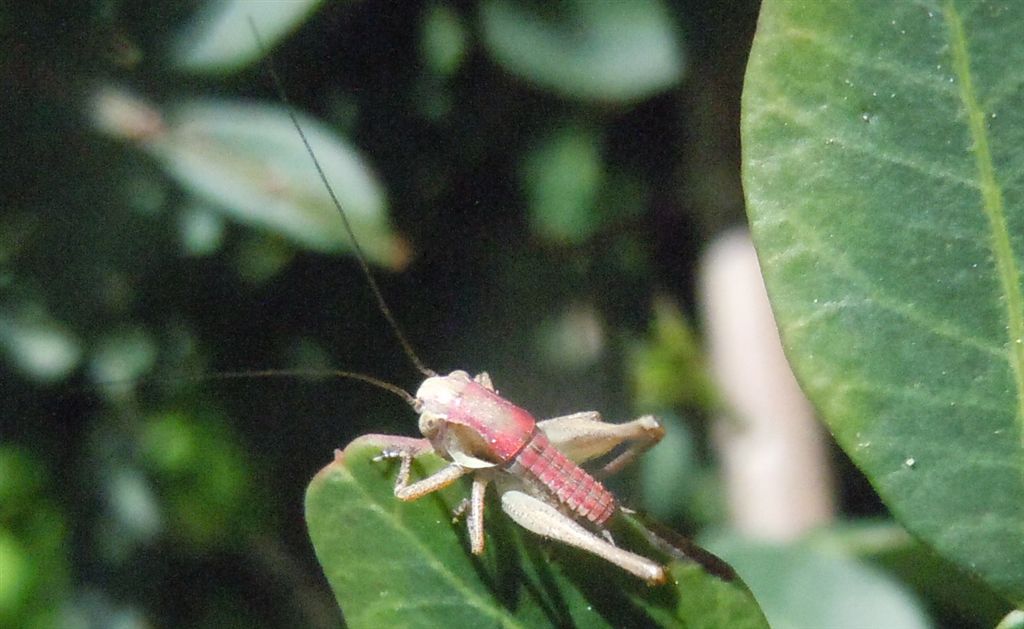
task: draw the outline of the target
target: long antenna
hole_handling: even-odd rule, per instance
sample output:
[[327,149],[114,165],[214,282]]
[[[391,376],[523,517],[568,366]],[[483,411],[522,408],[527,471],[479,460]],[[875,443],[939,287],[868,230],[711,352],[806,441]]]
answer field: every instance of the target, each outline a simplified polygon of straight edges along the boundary
[[355,372],[338,370],[306,369],[270,369],[266,370],[231,372],[222,372],[200,376],[199,379],[206,380],[224,380],[267,377],[333,377],[346,378],[367,383],[390,392],[396,395],[415,408],[419,407],[415,397],[403,389],[391,383],[363,374]]
[[[284,377],[284,378],[303,377],[311,378],[324,377],[346,378],[370,384],[398,396],[415,409],[419,410],[419,403],[414,396],[400,387],[385,381],[357,372],[329,369],[298,369],[273,369],[250,371],[240,371],[212,373],[163,379],[144,379],[148,382],[178,383],[184,381],[200,382],[205,381]],[[135,385],[139,381],[135,379],[102,381],[81,389],[90,390],[98,388],[122,385]]]
[[[426,367],[415,352],[402,331],[385,300],[382,292],[372,272],[347,216],[316,155],[298,119],[294,105],[288,97],[284,85],[274,67],[272,58],[262,39],[251,14],[248,20],[258,47],[279,98],[285,106],[289,117],[314,165],[317,172],[341,218],[346,232],[351,242],[359,264],[377,301],[379,308],[410,361],[419,372],[428,377],[437,376],[436,372]],[[364,376],[356,379],[371,380]]]

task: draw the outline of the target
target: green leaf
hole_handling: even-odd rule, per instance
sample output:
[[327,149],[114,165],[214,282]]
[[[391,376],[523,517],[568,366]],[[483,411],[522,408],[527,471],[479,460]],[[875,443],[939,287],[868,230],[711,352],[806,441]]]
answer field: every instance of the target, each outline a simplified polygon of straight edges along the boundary
[[843,448],[866,474],[899,521],[942,554],[979,575],[1018,604],[1024,601],[1024,303],[1021,270],[1024,266],[1024,54],[1021,38],[1024,4],[1017,2],[930,1],[917,3],[771,0],[764,3],[750,62],[743,105],[744,172],[751,224],[776,316],[795,372]]
[[62,510],[64,503],[52,489],[48,471],[41,458],[18,446],[0,443],[0,577],[0,626],[39,627],[59,626],[57,601],[69,596],[70,544],[68,517]]
[[601,217],[594,210],[595,202],[604,177],[600,137],[591,130],[576,128],[559,128],[542,140],[525,158],[522,177],[528,200],[530,220],[534,232],[542,237],[556,242],[578,244],[586,241],[600,227]]
[[634,0],[614,2],[588,2],[577,0],[553,6],[497,0],[489,0],[480,6],[482,37],[494,59],[510,71],[545,88],[570,97],[601,102],[626,103],[642,99],[672,87],[682,78],[684,64],[678,34],[664,5],[656,0]]
[[[350,627],[462,627],[485,626],[522,627],[578,626],[595,627],[631,626],[766,627],[757,605],[741,583],[713,576],[693,562],[674,562],[669,565],[675,583],[653,588],[598,558],[563,545],[550,544],[519,529],[489,503],[485,526],[487,531],[486,552],[478,558],[469,552],[464,523],[452,523],[451,511],[467,492],[460,484],[410,503],[399,502],[392,494],[395,465],[370,460],[381,451],[373,438],[355,440],[313,479],[306,494],[306,520],[315,551]],[[653,549],[640,549],[641,539],[636,523],[628,522],[615,533],[624,547],[654,555]],[[413,468],[418,475],[428,474],[444,465],[437,456],[424,456]]]
[[1012,611],[1005,616],[996,627],[995,629],[1024,629],[1024,609],[1018,609]]
[[239,441],[223,417],[205,408],[201,415],[188,410],[175,410],[152,415],[141,425],[136,446],[142,466],[157,488],[163,513],[168,521],[166,528],[176,543],[189,545],[201,549],[229,546],[246,539],[258,529],[262,510],[259,490],[253,486],[253,473],[249,465],[249,458],[239,445]]
[[177,38],[170,54],[179,69],[201,73],[228,73],[236,71],[259,60],[261,52],[250,26],[250,19],[255,24],[261,38],[268,48],[300,26],[321,4],[323,0],[290,0],[286,2],[252,2],[248,0],[207,0],[192,22]]
[[51,316],[42,304],[27,301],[21,304],[5,303],[0,310],[0,353],[24,376],[43,383],[59,382],[68,376],[78,366],[83,353],[81,342],[67,325]]
[[466,26],[457,11],[447,5],[435,4],[426,10],[421,27],[420,52],[425,65],[434,72],[445,77],[452,76],[458,71],[466,57],[469,46],[469,39]]
[[630,347],[629,362],[631,380],[638,407],[646,412],[658,411],[678,405],[693,405],[703,409],[713,409],[718,403],[718,395],[707,371],[703,349],[690,323],[677,305],[667,299],[661,298],[654,301],[652,322],[647,336]]
[[977,577],[935,553],[933,549],[909,535],[903,527],[892,521],[871,519],[840,522],[823,529],[817,529],[809,536],[807,546],[823,552],[853,556],[879,567],[915,591],[919,599],[924,600],[933,617],[943,619],[945,625],[949,625],[952,619],[969,619],[972,625],[978,627],[994,627],[1010,607],[1006,599]]
[[[199,100],[184,103],[169,113],[162,132],[149,134],[144,145],[162,164],[166,170],[199,197],[214,204],[235,219],[282,236],[303,247],[324,252],[350,251],[351,247],[339,215],[289,117],[286,107],[231,101]],[[362,248],[372,262],[399,269],[409,260],[406,243],[392,232],[387,216],[384,191],[361,154],[323,125],[302,115],[298,119],[356,233]]]
[[89,361],[89,371],[91,379],[111,394],[123,393],[131,390],[138,379],[144,377],[153,367],[159,351],[156,341],[147,329],[140,327],[122,327],[105,334],[94,342]]

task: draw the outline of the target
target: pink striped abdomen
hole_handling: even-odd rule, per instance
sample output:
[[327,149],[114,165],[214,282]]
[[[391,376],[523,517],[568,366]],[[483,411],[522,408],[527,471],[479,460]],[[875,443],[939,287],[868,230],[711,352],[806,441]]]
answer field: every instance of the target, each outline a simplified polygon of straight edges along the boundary
[[584,517],[596,524],[602,524],[609,519],[618,507],[615,498],[603,485],[552,445],[544,433],[538,429],[530,440],[521,450],[509,466],[508,471],[514,475],[520,475],[533,480],[546,488],[564,505],[579,517]]

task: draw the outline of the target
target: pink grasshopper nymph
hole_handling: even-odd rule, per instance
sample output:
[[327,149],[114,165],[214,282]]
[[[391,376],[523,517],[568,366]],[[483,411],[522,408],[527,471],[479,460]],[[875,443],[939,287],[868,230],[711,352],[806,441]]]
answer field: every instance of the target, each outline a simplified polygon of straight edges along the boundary
[[[366,376],[344,372],[338,374],[374,384],[404,397],[420,415],[419,426],[423,439],[389,435],[370,434],[355,440],[381,448],[378,460],[397,458],[401,462],[393,493],[402,501],[414,500],[448,486],[463,476],[472,475],[471,497],[456,510],[459,515],[468,509],[467,520],[472,553],[479,554],[484,550],[483,515],[485,490],[492,481],[500,493],[503,511],[517,523],[530,531],[591,552],[654,585],[665,582],[668,574],[660,563],[617,547],[604,525],[622,509],[610,491],[577,464],[600,457],[625,444],[625,448],[602,468],[601,474],[615,473],[661,439],[665,431],[654,417],[646,416],[621,424],[605,424],[597,412],[582,412],[538,422],[527,412],[497,394],[486,372],[471,378],[465,371],[454,371],[444,377],[426,368],[414,352],[394,318],[367,263],[347,217],[309,143],[268,57],[268,70],[297,131],[342,220],[346,232],[380,310],[412,364],[426,377],[414,397],[394,386]],[[412,459],[433,451],[450,464],[427,478],[410,483]],[[249,21],[261,51],[266,52],[253,21]]]
[[[663,565],[615,546],[604,526],[621,508],[615,498],[601,483],[577,464],[602,456],[622,444],[630,445],[601,469],[602,474],[613,474],[660,440],[665,431],[652,415],[621,424],[604,423],[597,412],[582,412],[537,422],[531,414],[497,394],[486,372],[471,379],[465,371],[454,371],[445,376],[430,376],[422,383],[411,403],[420,414],[419,427],[424,439],[374,434],[356,439],[382,449],[376,460],[398,458],[401,462],[394,489],[395,497],[408,502],[443,488],[465,475],[472,475],[471,497],[457,509],[458,515],[468,509],[467,522],[472,553],[481,554],[484,550],[484,497],[487,486],[493,482],[501,495],[502,510],[519,525],[537,534],[586,550],[655,585],[667,580]],[[410,483],[411,460],[432,451],[449,461],[448,465],[429,477]],[[580,519],[603,535],[599,535],[579,523]]]

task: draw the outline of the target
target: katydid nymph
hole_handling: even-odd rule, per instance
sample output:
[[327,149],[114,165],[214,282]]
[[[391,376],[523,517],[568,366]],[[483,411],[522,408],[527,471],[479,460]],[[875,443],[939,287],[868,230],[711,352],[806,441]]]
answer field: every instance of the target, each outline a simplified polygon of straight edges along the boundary
[[[472,377],[463,370],[440,375],[425,367],[405,337],[390,310],[364,256],[348,218],[304,132],[253,25],[254,34],[267,61],[267,69],[318,174],[336,207],[346,234],[380,310],[412,364],[426,377],[414,396],[397,387],[368,377],[347,373],[338,374],[374,384],[402,397],[419,415],[420,438],[378,434],[365,435],[354,440],[380,449],[375,461],[399,460],[399,468],[394,486],[394,497],[405,502],[417,499],[449,486],[464,476],[472,477],[470,495],[455,511],[466,516],[471,552],[478,555],[484,552],[484,498],[488,487],[494,486],[500,494],[502,509],[513,521],[532,532],[590,552],[653,585],[666,582],[668,573],[661,563],[615,546],[605,525],[623,509],[601,482],[579,465],[619,450],[597,473],[598,477],[618,472],[661,439],[665,431],[657,419],[648,415],[621,424],[605,423],[598,412],[585,411],[542,421],[499,395],[485,372]],[[434,474],[413,482],[410,476],[414,458],[433,452],[447,461],[447,465]]]

